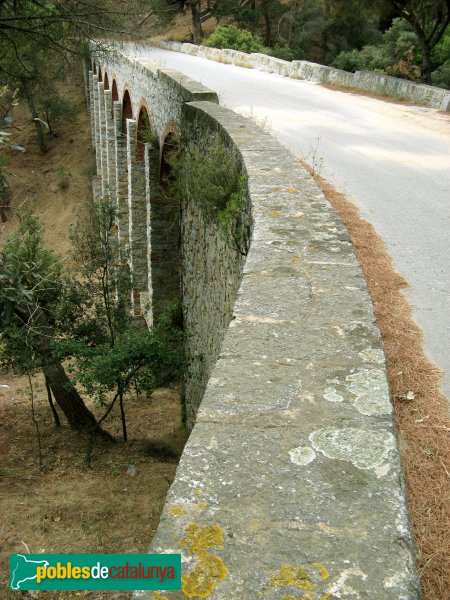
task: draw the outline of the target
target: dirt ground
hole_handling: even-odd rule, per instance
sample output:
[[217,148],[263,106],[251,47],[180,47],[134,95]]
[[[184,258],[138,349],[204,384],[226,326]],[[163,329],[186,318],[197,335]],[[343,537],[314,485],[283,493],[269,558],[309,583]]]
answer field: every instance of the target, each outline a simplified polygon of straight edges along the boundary
[[[106,422],[104,427],[118,439],[117,443],[98,442],[95,447],[92,469],[85,466],[85,440],[66,426],[61,415],[62,429],[55,427],[42,380],[38,377],[34,383],[37,417],[42,437],[43,470],[39,469],[36,430],[31,418],[31,406],[27,378],[0,373],[0,395],[0,598],[31,598],[47,599],[86,598],[93,600],[128,598],[131,594],[112,592],[42,592],[38,594],[7,591],[9,576],[8,553],[131,553],[146,552],[157,525],[167,491],[173,479],[186,435],[181,423],[179,390],[175,388],[155,391],[151,399],[130,397],[126,402],[129,442],[122,442],[118,410]],[[11,172],[12,208],[5,223],[0,223],[0,243],[18,226],[14,211],[24,203],[30,204],[45,227],[44,238],[48,247],[69,262],[70,256],[69,226],[76,221],[76,213],[91,190],[91,180],[96,168],[91,144],[90,121],[86,109],[82,76],[76,73],[69,84],[73,103],[73,120],[61,120],[55,124],[56,135],[48,137],[49,150],[44,156],[38,150],[33,127],[26,112],[20,106],[15,111],[14,119],[19,129],[13,130],[14,142],[25,147],[27,152],[14,156],[9,166]],[[103,411],[92,401],[89,407],[98,415]]]
[[[118,409],[106,423],[105,428],[116,437],[117,442],[96,441],[91,469],[85,465],[85,439],[63,423],[61,428],[55,427],[42,378],[36,378],[33,385],[36,398],[36,416],[41,433],[43,468],[39,468],[39,452],[35,426],[31,418],[31,404],[27,379],[0,373],[0,384],[10,386],[0,389],[0,598],[30,598],[30,593],[6,591],[9,578],[8,553],[145,553],[157,527],[166,494],[173,479],[186,436],[180,424],[180,394],[176,388],[156,390],[151,399],[130,397],[126,401],[129,442],[121,442],[121,423]],[[112,592],[40,592],[36,597],[43,599],[88,598],[98,600],[105,598],[128,598],[131,594]],[[90,408],[99,414],[98,406],[91,402]]]

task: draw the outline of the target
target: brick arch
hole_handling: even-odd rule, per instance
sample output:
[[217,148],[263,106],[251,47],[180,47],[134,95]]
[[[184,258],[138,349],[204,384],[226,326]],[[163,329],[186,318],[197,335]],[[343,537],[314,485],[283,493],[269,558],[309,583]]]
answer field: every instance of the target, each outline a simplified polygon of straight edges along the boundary
[[119,97],[117,83],[115,78],[113,78],[112,83],[111,89],[112,93],[112,101],[114,102],[119,100]]
[[104,90],[109,90],[110,88],[109,84],[109,80],[107,72],[105,70],[104,75],[104,81],[103,79],[104,85]]
[[122,123],[121,130],[123,134],[127,134],[127,122],[126,124],[127,119],[131,119],[133,116],[133,112],[131,96],[128,88],[125,88],[122,100]]
[[152,125],[147,103],[141,100],[138,112],[137,131],[137,138],[136,157],[139,162],[143,162],[144,160],[145,142],[152,142],[152,135],[154,131]]
[[165,128],[163,136],[163,142],[160,151],[160,179],[161,185],[166,186],[172,177],[172,170],[171,159],[180,153],[180,138],[175,124],[171,122]]

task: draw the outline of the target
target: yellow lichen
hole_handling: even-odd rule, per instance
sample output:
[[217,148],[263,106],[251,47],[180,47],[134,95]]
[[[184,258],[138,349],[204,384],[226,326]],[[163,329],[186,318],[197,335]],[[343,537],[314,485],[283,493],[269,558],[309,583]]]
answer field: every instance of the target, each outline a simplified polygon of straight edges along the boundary
[[158,591],[153,591],[152,596],[152,600],[169,600],[169,598]]
[[305,591],[313,591],[316,585],[312,583],[307,570],[302,566],[283,565],[278,573],[271,576],[271,585],[274,586],[284,586],[282,587],[294,586]]
[[318,600],[329,600],[331,597],[331,593],[324,593],[323,596],[322,594]]
[[291,261],[292,263],[297,264],[301,263],[301,259],[298,257],[294,257]]
[[205,510],[207,508],[208,504],[207,500],[203,500],[198,504],[198,508],[201,510]]
[[193,598],[198,597],[203,598],[207,598],[214,589],[217,583],[210,577],[208,573],[203,570],[200,565],[187,575],[182,577],[182,593],[189,598]]
[[201,496],[202,492],[202,488],[201,487],[197,487],[193,490],[196,497],[197,497]]
[[169,508],[169,513],[174,516],[180,516],[185,514],[186,512],[185,508],[181,505],[173,505],[173,506]]
[[272,211],[269,215],[271,217],[278,217],[282,215],[281,211],[277,210]]
[[208,552],[207,549],[215,547],[224,548],[223,529],[218,525],[213,525],[201,527],[194,523],[192,523],[186,527],[186,537],[179,542],[180,545],[188,548],[189,553],[196,559],[196,567],[188,574],[182,577],[182,593],[189,598],[207,598],[214,589],[217,583],[225,578],[227,574],[227,569],[221,558]]
[[209,554],[205,551],[202,551],[197,554],[201,568],[205,570],[211,577],[215,578],[219,581],[223,580],[227,573],[227,569],[224,564],[222,560],[218,556]]
[[201,527],[194,523],[192,523],[186,527],[187,536],[179,542],[181,546],[185,546],[189,548],[190,552],[194,554],[207,548],[217,547],[222,548],[224,544],[222,528],[218,525],[213,525]]
[[319,563],[313,563],[312,566],[319,571],[320,575],[321,576],[323,580],[327,580],[329,578],[330,574],[328,570],[323,564]]
[[289,193],[298,193],[299,191],[298,189],[294,187],[290,187],[289,189],[288,187],[286,191]]

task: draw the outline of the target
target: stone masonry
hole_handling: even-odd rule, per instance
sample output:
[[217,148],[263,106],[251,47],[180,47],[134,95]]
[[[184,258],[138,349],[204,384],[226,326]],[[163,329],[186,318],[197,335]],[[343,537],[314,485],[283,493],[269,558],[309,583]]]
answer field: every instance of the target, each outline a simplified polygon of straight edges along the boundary
[[[217,600],[330,600],[334,599],[417,600],[420,596],[411,531],[387,380],[384,354],[366,285],[346,229],[309,175],[299,165],[298,160],[269,135],[244,118],[218,105],[216,94],[179,73],[118,54],[94,66],[87,76],[98,170],[97,193],[110,193],[119,206],[118,231],[129,244],[136,312],[145,300],[147,323],[153,323],[165,292],[164,269],[171,280],[177,271],[188,351],[196,358],[185,380],[187,426],[192,430],[149,551],[182,553],[184,587],[178,592],[136,592],[135,598],[209,598]],[[157,219],[164,205],[159,169],[163,169],[168,140],[181,151],[191,141],[205,151],[219,138],[238,159],[248,179],[248,203],[253,219],[252,243],[246,258],[232,249],[219,229],[205,222],[200,208],[179,198],[179,252],[164,262],[164,228]],[[134,152],[140,107],[146,105],[153,131],[141,164]],[[114,103],[99,80],[99,67],[117,87],[120,99]],[[133,112],[124,131],[120,102],[129,93]]]

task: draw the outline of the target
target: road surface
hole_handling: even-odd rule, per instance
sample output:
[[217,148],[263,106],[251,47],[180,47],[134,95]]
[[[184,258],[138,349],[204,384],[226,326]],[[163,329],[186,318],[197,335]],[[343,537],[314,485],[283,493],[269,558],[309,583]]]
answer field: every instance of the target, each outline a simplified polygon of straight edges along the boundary
[[148,58],[163,67],[175,68],[218,93],[221,104],[243,114],[252,116],[266,126],[277,139],[299,157],[303,158],[339,190],[344,192],[358,206],[363,217],[371,222],[384,241],[398,271],[410,284],[408,298],[413,308],[415,320],[423,331],[425,350],[430,359],[444,371],[443,392],[450,397],[450,115],[428,108],[394,104],[371,98],[327,89],[311,82],[296,80],[155,48],[128,48],[127,52],[135,56]]

